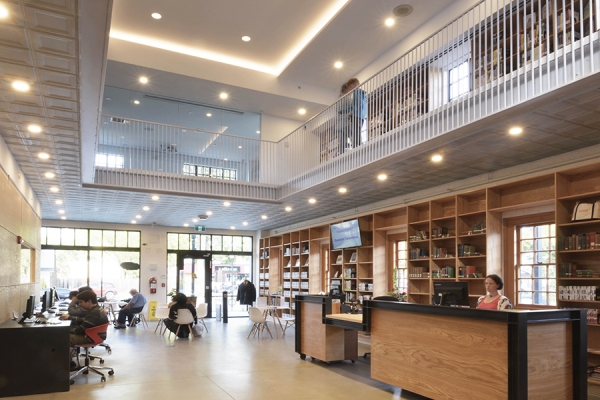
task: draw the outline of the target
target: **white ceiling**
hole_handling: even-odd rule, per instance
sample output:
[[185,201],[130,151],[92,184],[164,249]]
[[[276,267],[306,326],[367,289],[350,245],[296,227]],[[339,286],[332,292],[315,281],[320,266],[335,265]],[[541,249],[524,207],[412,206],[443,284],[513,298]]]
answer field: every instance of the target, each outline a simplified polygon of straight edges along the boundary
[[[598,77],[587,78],[585,85],[565,89],[550,101],[525,108],[518,108],[463,129],[460,135],[444,135],[442,145],[447,155],[447,164],[435,169],[422,168],[424,156],[416,152],[380,162],[286,199],[284,204],[268,204],[239,201],[224,209],[221,200],[188,196],[162,195],[159,203],[153,203],[149,193],[82,187],[82,171],[93,159],[87,149],[95,140],[96,119],[100,109],[100,90],[93,89],[103,78],[103,64],[90,76],[87,53],[103,54],[102,46],[85,37],[91,26],[103,28],[102,13],[77,11],[93,3],[73,0],[8,0],[10,19],[0,22],[0,132],[40,201],[44,220],[58,219],[62,209],[69,220],[127,223],[141,213],[140,223],[179,226],[209,209],[216,214],[201,224],[218,229],[271,229],[337,213],[468,177],[599,144],[600,84]],[[415,7],[415,13],[391,30],[382,29],[382,21],[400,1],[351,0],[319,33],[278,76],[115,39],[109,42],[106,84],[117,88],[141,90],[136,78],[143,72],[152,80],[144,92],[300,120],[295,109],[306,105],[309,118],[337,98],[337,88],[349,77],[356,75],[367,65],[437,13],[448,13],[444,9],[451,1],[434,0],[406,1]],[[272,1],[114,0],[112,28],[143,31],[189,45],[207,45],[211,50],[275,64],[319,11],[336,3],[332,1]],[[531,134],[510,142],[499,142],[508,115],[521,118]],[[25,79],[33,86],[29,94],[17,93],[10,87],[14,79]],[[375,170],[385,170],[391,177],[383,187],[371,177]],[[341,198],[334,196],[335,186],[342,182],[350,188],[351,195]],[[42,134],[30,134],[25,127],[33,122],[43,126]],[[163,18],[158,26],[148,15],[161,7]],[[216,96],[224,87],[230,94],[227,104],[220,103]],[[37,158],[38,151],[49,151],[51,159],[43,162]],[[342,70],[334,70],[330,65],[339,58],[346,64]],[[309,206],[306,201],[310,195],[321,199],[316,206]],[[55,179],[44,178],[43,173],[50,170],[58,173]],[[239,39],[244,34],[252,35],[253,40],[246,44]],[[282,207],[291,204],[295,211],[287,214]],[[109,0],[96,0],[93,5],[103,4],[110,6]],[[145,204],[152,207],[146,214],[140,210]],[[59,193],[50,192],[50,186],[59,186]],[[59,199],[65,202],[61,207],[53,202]],[[269,214],[269,220],[260,219],[261,214]]]

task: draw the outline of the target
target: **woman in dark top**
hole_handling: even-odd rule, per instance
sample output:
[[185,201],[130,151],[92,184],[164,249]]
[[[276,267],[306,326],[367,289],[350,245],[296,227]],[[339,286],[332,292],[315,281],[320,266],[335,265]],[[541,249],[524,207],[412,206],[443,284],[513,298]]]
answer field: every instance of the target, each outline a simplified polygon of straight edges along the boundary
[[[177,318],[177,314],[178,310],[183,309],[188,309],[191,313],[194,318],[194,324],[197,322],[196,317],[196,311],[195,307],[191,304],[187,302],[187,297],[184,293],[179,293],[174,297],[174,302],[170,306],[169,317],[163,321],[165,325],[171,332],[176,333],[179,326],[175,321]],[[190,333],[187,325],[181,325],[181,327],[179,330],[178,337],[183,338],[188,338]]]

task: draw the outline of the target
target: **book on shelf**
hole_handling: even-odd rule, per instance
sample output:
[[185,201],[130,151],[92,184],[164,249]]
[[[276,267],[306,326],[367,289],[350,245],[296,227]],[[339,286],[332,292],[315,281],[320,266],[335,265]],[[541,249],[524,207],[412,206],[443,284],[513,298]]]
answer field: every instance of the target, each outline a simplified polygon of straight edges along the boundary
[[413,241],[426,240],[428,239],[429,233],[426,231],[417,230],[416,232],[415,230],[415,234],[409,237],[409,241]]
[[342,264],[343,260],[343,256],[342,255],[338,255],[336,262],[336,264]]
[[340,271],[336,271],[334,277],[334,278],[338,278],[340,274]]
[[300,259],[296,260],[295,267],[299,267],[300,265],[300,260],[298,260]]
[[598,239],[600,239],[600,232],[590,232],[588,233],[579,233],[566,236],[559,236],[557,240],[558,242],[557,244],[558,250],[581,250],[600,249],[600,244]]
[[291,261],[288,261],[288,265],[287,263],[286,267],[289,268],[291,267]]
[[412,260],[424,259],[428,257],[427,253],[427,249],[423,248],[412,248],[414,249],[409,249],[409,259]]
[[353,252],[351,255],[349,262],[351,263],[355,263],[357,260],[357,252]]

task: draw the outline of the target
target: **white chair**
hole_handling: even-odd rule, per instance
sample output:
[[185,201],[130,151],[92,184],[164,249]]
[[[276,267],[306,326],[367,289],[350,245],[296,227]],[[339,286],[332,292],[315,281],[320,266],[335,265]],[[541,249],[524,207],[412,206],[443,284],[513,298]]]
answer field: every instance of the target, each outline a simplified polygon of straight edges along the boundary
[[166,327],[163,320],[169,316],[169,310],[168,306],[165,302],[163,306],[163,304],[161,304],[156,308],[155,313],[155,317],[159,319],[159,321],[156,328],[155,327],[155,332],[156,334],[156,330],[160,327],[160,331],[159,331],[161,335],[164,334],[163,327],[166,331]]
[[209,331],[208,330],[204,321],[205,316],[206,318],[207,312],[207,303],[200,303],[196,308],[197,315],[197,319],[204,327],[207,333]]
[[[187,325],[189,331],[189,335],[193,341],[194,337],[192,327],[193,322],[194,324],[194,318],[190,310],[182,308],[177,310],[177,318],[173,321],[179,325],[176,332],[175,331],[176,337],[182,325]],[[172,332],[169,332],[169,339],[170,337]]]
[[260,310],[256,307],[249,307],[249,317],[253,324],[248,336],[247,339],[249,339],[250,335],[256,336],[258,332],[259,339],[263,330],[266,328],[272,339],[272,335],[269,328],[267,324],[266,318]]
[[285,324],[282,328],[282,336],[285,336],[286,329],[290,326],[294,325],[295,327],[295,317],[285,317],[280,320],[283,322],[285,322]]
[[149,305],[147,301],[142,310],[138,313],[133,314],[131,326],[133,327],[133,326],[137,325],[137,322],[139,318],[139,320],[143,328],[146,329],[148,326],[147,320],[145,316],[147,313]]
[[262,307],[266,307],[267,305],[267,297],[258,297],[256,300],[256,307],[260,308]]

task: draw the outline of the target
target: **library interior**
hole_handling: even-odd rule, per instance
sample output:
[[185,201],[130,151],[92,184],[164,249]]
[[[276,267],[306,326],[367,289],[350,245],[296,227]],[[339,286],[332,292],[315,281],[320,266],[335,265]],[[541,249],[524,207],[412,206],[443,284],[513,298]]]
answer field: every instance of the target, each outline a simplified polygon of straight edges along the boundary
[[298,399],[362,397],[372,399],[600,399],[600,0],[307,0],[302,2],[177,0],[0,0],[0,339],[4,361],[0,362],[0,396],[50,400],[128,395],[132,399],[184,396],[212,399]]

